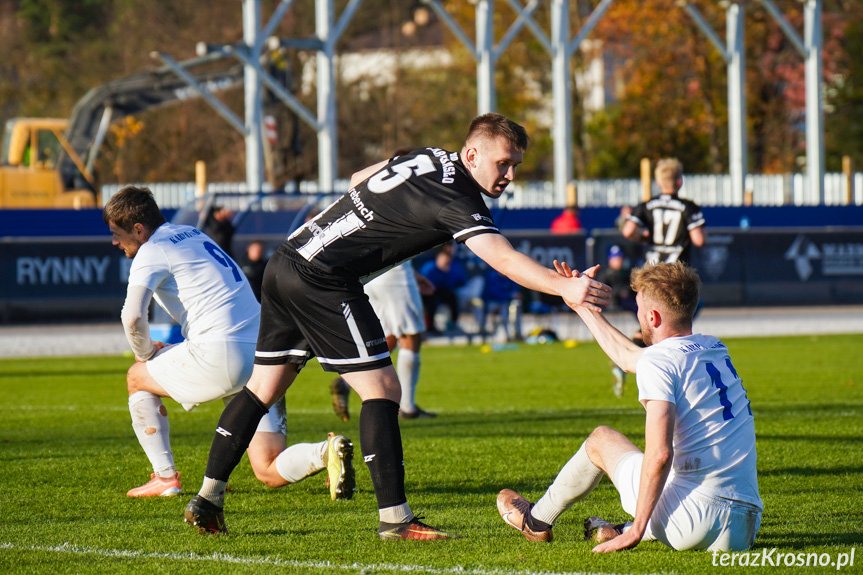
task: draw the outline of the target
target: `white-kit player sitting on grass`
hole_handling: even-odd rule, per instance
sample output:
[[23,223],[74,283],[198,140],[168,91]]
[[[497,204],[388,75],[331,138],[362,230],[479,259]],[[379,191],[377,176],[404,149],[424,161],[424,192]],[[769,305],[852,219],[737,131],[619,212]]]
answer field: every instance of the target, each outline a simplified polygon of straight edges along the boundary
[[[132,427],[154,470],[149,482],[126,493],[130,497],[169,496],[178,494],[181,488],[170,445],[167,411],[160,397],[171,397],[189,411],[199,404],[220,399],[227,400],[242,389],[252,373],[261,309],[241,268],[207,236],[193,227],[167,223],[148,189],[129,186],[110,198],[102,215],[112,234],[112,242],[132,260],[125,303],[121,315],[124,330],[137,362],[126,373]],[[286,421],[283,403],[274,405],[261,420],[247,453],[256,477],[267,486],[276,487],[294,483],[326,468],[332,499],[351,497],[354,491],[353,444],[343,436],[329,434],[327,441],[286,446]],[[151,341],[147,313],[152,298],[181,325],[185,341],[174,346]]]
[[[625,524],[615,524],[592,516],[585,521],[585,538],[600,542],[592,551],[608,552],[635,547],[641,540],[657,540],[676,550],[743,551],[753,544],[763,509],[757,482],[754,423],[749,400],[725,345],[715,337],[692,333],[692,321],[699,299],[699,279],[696,272],[681,262],[656,264],[633,271],[631,281],[638,305],[638,318],[647,348],[639,348],[598,314],[581,307],[573,307],[612,360],[628,372],[635,371],[640,400],[646,411],[644,454],[621,433],[608,427],[597,427],[558,474],[554,482],[535,505],[510,489],[501,490],[496,502],[503,521],[522,532],[530,541],[552,541],[552,526],[559,515],[589,494],[607,474],[620,494],[622,508],[635,519]],[[555,264],[562,275],[572,275],[568,266]]]

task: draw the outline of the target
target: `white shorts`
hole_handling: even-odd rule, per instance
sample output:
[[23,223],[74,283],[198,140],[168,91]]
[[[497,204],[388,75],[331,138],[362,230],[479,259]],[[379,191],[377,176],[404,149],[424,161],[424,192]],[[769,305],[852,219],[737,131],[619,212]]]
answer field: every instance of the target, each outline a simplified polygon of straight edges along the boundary
[[[254,363],[255,343],[215,341],[192,343],[187,340],[162,349],[145,364],[151,377],[167,392],[170,397],[182,405],[189,412],[200,404],[223,398],[225,403],[244,387],[251,375]],[[258,431],[286,434],[286,422],[284,401],[273,405],[258,427]]]
[[[761,511],[758,507],[747,503],[712,497],[672,482],[666,484],[651,517],[643,540],[657,540],[676,550],[743,551],[750,548],[760,527]],[[614,470],[612,480],[619,493],[623,509],[631,515],[635,514],[644,453],[633,451],[621,458]]]
[[364,286],[364,290],[376,314],[380,320],[385,334],[398,337],[423,333],[425,329],[424,317],[422,300],[412,266],[407,266],[403,264],[374,279]]

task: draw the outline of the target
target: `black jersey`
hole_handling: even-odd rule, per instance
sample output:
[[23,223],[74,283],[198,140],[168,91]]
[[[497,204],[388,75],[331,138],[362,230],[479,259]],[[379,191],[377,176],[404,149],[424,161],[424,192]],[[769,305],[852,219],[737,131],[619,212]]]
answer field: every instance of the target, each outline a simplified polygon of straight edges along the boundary
[[649,231],[648,247],[645,258],[648,263],[671,262],[679,261],[689,263],[691,247],[690,230],[706,224],[700,208],[694,201],[681,198],[674,194],[660,194],[659,196],[638,205],[628,219]]
[[327,272],[365,280],[401,262],[453,239],[461,243],[477,234],[499,232],[483,199],[483,190],[468,172],[457,153],[435,148],[423,148],[393,159],[382,169],[355,187],[288,237],[286,243],[312,265]]

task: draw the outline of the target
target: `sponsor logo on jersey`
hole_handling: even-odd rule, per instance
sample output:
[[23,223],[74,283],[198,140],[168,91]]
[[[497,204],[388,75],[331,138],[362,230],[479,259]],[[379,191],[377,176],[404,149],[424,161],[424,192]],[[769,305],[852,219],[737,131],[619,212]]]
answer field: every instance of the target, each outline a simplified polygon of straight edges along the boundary
[[495,224],[491,218],[484,216],[478,213],[475,213],[470,216],[472,217],[477,221],[483,221],[487,222],[491,224]]
[[385,343],[386,343],[386,338],[379,338],[379,339],[368,341],[365,342],[365,346],[368,348]]
[[351,189],[349,193],[351,199],[362,217],[367,221],[372,221],[374,217],[373,211],[368,209],[360,198],[359,193],[356,189]]

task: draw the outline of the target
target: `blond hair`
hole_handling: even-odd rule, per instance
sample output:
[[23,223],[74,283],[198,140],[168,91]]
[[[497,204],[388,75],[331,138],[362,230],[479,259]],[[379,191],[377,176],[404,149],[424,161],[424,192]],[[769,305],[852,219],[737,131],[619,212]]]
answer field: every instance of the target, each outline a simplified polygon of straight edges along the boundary
[[661,189],[677,189],[679,186],[678,182],[682,178],[683,172],[683,165],[677,158],[662,158],[657,162],[655,170],[655,178]]
[[631,276],[631,287],[635,293],[641,293],[643,299],[647,299],[659,305],[666,312],[668,321],[672,324],[678,325],[683,324],[690,326],[698,305],[701,282],[696,270],[681,262],[673,263],[660,263],[633,269]]

